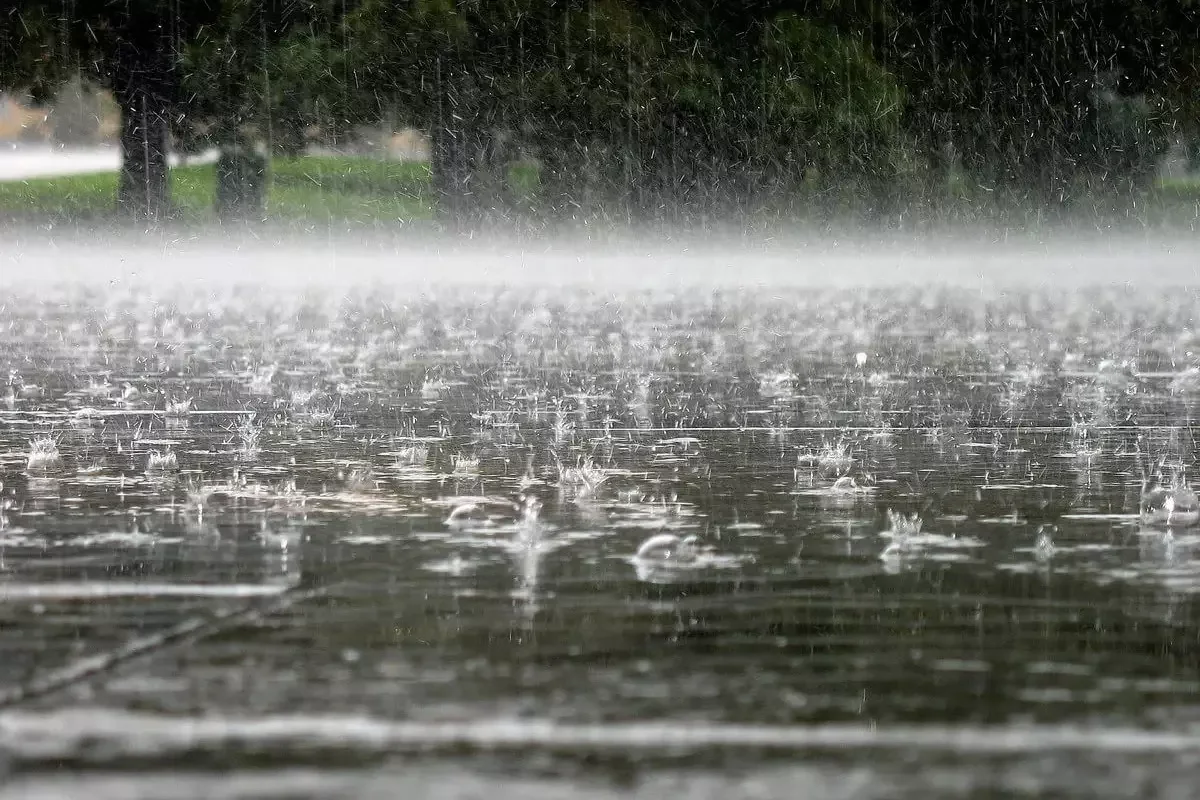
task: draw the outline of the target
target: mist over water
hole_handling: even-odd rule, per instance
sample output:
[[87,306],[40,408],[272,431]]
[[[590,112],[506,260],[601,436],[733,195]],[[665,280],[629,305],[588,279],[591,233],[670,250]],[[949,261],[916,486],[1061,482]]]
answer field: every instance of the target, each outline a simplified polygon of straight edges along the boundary
[[1200,277],[1200,247],[1191,236],[1103,234],[1014,235],[1002,237],[853,234],[844,238],[827,235],[733,239],[714,234],[594,242],[580,237],[523,241],[489,236],[477,241],[434,236],[397,237],[368,232],[294,235],[269,230],[228,236],[218,232],[141,235],[82,231],[50,237],[46,231],[15,232],[0,260],[0,284],[74,281],[101,283],[116,281],[149,284],[209,282],[214,286],[248,282],[282,285],[344,286],[371,282],[509,285],[527,287],[559,286],[672,288],[685,285],[737,287],[935,285],[988,287],[1041,285],[1071,287],[1104,284],[1190,285]]

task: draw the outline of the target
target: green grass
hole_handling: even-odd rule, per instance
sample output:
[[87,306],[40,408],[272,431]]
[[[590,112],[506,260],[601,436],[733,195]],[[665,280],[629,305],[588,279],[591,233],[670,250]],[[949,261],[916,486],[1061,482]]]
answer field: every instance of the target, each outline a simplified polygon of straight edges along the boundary
[[273,218],[306,221],[364,223],[429,219],[433,209],[429,188],[430,174],[428,163],[387,161],[349,157],[306,157],[273,160],[267,202],[268,215]]
[[1165,201],[1200,202],[1200,179],[1165,179],[1159,182],[1154,193]]
[[[267,215],[272,222],[304,226],[383,225],[432,219],[434,211],[428,163],[403,162],[348,156],[305,156],[272,160],[267,197]],[[0,183],[0,218],[55,223],[87,222],[114,217],[118,176],[112,172]],[[1138,203],[1135,214],[1146,225],[1196,227],[1200,222],[1200,180],[1164,180]],[[177,167],[171,170],[171,192],[175,218],[184,225],[214,223],[215,168],[211,165]],[[514,163],[505,175],[509,201],[528,208],[534,205],[541,185],[536,164]],[[978,211],[971,197],[959,197],[957,206],[970,213]],[[853,211],[854,197],[849,197],[849,210]]]
[[[432,215],[428,164],[384,161],[363,158],[308,156],[273,160],[267,196],[267,214],[273,220],[300,223],[377,223],[429,219]],[[96,173],[0,183],[0,217],[54,221],[102,219],[113,216],[118,179],[116,173]],[[177,218],[184,222],[207,222],[214,221],[215,167],[208,164],[172,168],[170,175],[172,204]]]

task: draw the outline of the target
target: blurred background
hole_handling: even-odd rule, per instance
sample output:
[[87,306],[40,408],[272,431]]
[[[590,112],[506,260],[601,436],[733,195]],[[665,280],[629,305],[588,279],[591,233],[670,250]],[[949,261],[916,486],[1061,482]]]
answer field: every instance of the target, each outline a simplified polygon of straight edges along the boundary
[[432,219],[467,228],[548,226],[785,227],[796,222],[915,229],[970,224],[1031,227],[1066,224],[1194,227],[1199,214],[1198,7],[1188,0],[1143,3],[863,0],[716,2],[709,0],[583,0],[479,2],[472,0],[305,0],[301,2],[134,0],[121,4],[20,0],[0,22],[0,141],[30,164],[2,174],[25,179],[57,168],[31,165],[38,152],[110,148],[123,177],[0,188],[0,209],[12,216],[122,216],[185,219],[320,219],[383,224]]

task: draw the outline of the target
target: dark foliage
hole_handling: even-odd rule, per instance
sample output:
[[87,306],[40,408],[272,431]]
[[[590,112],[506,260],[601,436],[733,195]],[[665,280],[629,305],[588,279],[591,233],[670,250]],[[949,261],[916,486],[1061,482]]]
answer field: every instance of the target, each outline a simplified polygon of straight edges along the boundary
[[[608,217],[677,223],[780,214],[818,218],[849,213],[880,222],[952,202],[969,208],[982,197],[1055,212],[1082,201],[1134,195],[1145,187],[1168,144],[1197,137],[1200,6],[1192,0],[1141,3],[1134,0],[980,0],[973,2],[890,0],[669,0],[338,0],[233,0],[40,3],[24,0],[0,16],[0,83],[44,97],[75,71],[111,87],[122,108],[125,161],[119,204],[139,216],[160,214],[166,205],[166,144],[169,133],[183,150],[212,145],[296,154],[313,140],[344,144],[361,125],[413,126],[430,133],[434,191],[446,216],[471,225],[494,210],[550,219]],[[537,186],[520,186],[510,175],[515,162],[536,164]]]

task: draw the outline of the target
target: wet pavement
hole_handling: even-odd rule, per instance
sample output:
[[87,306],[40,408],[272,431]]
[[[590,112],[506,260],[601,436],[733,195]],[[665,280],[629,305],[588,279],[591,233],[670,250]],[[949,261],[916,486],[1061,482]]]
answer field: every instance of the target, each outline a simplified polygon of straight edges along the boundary
[[[481,796],[780,796],[801,784],[820,797],[1191,796],[1197,756],[1197,529],[1139,518],[1143,475],[1186,483],[1195,458],[1194,291],[1163,293],[1124,286],[1087,290],[689,288],[653,293],[574,286],[517,289],[462,282],[416,289],[380,283],[340,290],[161,279],[10,285],[0,316],[0,559],[0,736],[10,796],[178,797]],[[638,552],[654,536],[670,547]]]

